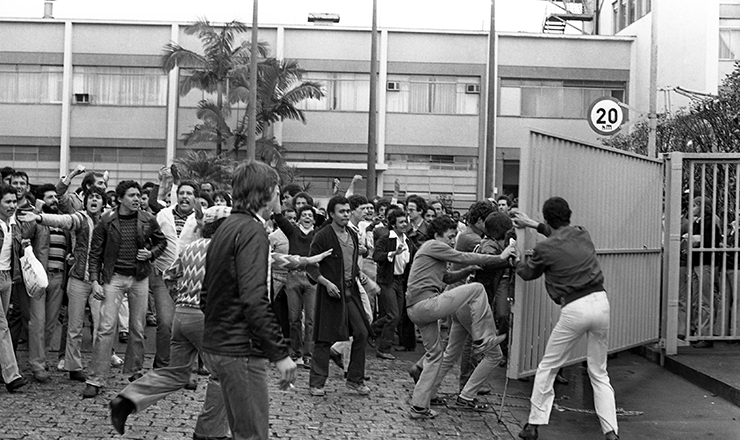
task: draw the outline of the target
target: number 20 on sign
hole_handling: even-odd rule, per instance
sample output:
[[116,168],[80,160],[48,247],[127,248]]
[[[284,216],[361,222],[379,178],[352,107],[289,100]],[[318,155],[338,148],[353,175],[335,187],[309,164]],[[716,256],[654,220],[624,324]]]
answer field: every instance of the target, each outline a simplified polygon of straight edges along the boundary
[[624,112],[617,99],[609,97],[601,97],[594,101],[589,108],[587,116],[589,124],[596,133],[603,135],[612,135],[619,131],[624,120]]

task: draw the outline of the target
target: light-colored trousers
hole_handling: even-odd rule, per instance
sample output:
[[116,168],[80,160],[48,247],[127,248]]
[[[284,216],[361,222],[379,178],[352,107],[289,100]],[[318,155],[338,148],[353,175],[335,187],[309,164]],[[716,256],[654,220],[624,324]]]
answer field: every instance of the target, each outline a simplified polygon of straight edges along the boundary
[[611,385],[607,371],[608,336],[610,319],[610,307],[606,292],[602,291],[592,293],[568,304],[561,309],[560,317],[549,338],[544,355],[539,364],[535,378],[531,399],[531,408],[528,422],[533,425],[544,425],[548,424],[555,394],[553,386],[558,371],[569,358],[572,350],[583,336],[587,336],[587,356],[588,372],[593,389],[595,409],[598,416],[603,433],[612,431],[618,432],[614,391]]

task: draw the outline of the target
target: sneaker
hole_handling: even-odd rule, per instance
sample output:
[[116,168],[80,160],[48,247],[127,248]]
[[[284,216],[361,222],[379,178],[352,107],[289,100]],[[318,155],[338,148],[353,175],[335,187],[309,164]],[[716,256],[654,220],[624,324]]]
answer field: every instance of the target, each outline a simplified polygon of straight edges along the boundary
[[157,321],[156,317],[152,315],[148,315],[146,318],[146,326],[151,327],[156,327],[157,325]]
[[307,356],[303,358],[303,368],[309,370],[311,369],[311,357],[307,357]]
[[473,354],[482,354],[494,348],[503,342],[506,338],[507,334],[501,334],[503,335],[493,336],[473,344]]
[[51,377],[50,373],[49,373],[45,370],[41,370],[39,371],[35,371],[33,372],[33,376],[37,382],[45,383],[49,381]]
[[446,400],[445,398],[435,397],[430,399],[430,405],[433,406],[445,406],[446,404]]
[[346,386],[350,389],[356,391],[359,395],[366,396],[370,394],[370,389],[363,383],[357,383],[349,381],[346,381]]
[[311,396],[318,397],[322,397],[326,395],[325,391],[323,387],[319,388],[320,387],[310,387],[309,392]]
[[118,338],[120,343],[127,343],[129,339],[129,333],[125,331],[121,331],[120,333],[119,331],[119,336]]
[[58,371],[65,371],[65,360],[64,358],[60,358],[58,363],[56,368],[57,368]]
[[100,387],[95,386],[90,384],[86,384],[86,388],[83,390],[82,395],[83,399],[86,398],[92,398],[98,395]]
[[20,377],[16,379],[5,385],[7,390],[9,393],[13,393],[20,388],[28,384],[28,380],[24,377]]
[[129,383],[130,382],[134,382],[144,376],[143,375],[141,372],[137,372],[133,374],[128,378]]
[[538,430],[537,425],[533,425],[526,423],[522,430],[517,436],[525,440],[537,440],[538,436]]
[[381,359],[388,360],[394,360],[397,358],[390,353],[379,350],[377,350],[376,355],[376,357]]
[[459,407],[467,409],[470,409],[478,411],[484,411],[489,408],[488,404],[482,403],[477,398],[471,399],[467,399],[461,396],[458,396],[455,403]]
[[431,419],[437,417],[437,412],[434,411],[428,408],[418,409],[412,406],[410,411],[410,415],[411,419]]
[[129,415],[135,411],[135,406],[132,401],[119,395],[110,402],[109,406],[111,413],[111,422],[115,429],[119,434],[123,435],[125,431],[125,423]]
[[120,367],[124,364],[124,360],[114,353],[111,356],[111,358],[110,363],[112,367]]

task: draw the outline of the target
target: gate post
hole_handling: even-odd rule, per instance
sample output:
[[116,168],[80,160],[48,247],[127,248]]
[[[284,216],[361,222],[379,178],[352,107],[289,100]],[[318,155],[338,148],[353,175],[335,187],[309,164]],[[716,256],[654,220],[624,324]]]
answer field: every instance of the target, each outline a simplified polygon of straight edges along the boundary
[[664,355],[677,355],[677,349],[679,284],[681,209],[682,191],[683,153],[669,153],[667,157],[665,193],[665,212],[663,268],[662,322],[661,339]]

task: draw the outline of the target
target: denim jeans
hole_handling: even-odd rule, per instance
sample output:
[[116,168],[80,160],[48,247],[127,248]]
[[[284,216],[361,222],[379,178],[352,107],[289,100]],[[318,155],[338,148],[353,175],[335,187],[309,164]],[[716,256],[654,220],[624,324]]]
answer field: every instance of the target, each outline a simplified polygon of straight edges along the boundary
[[175,308],[174,300],[170,291],[164,282],[161,271],[153,267],[153,272],[149,278],[151,290],[154,296],[157,319],[156,346],[156,352],[154,362],[154,368],[164,367],[169,365],[170,359],[170,345]]
[[[467,340],[472,340],[471,333],[471,316],[469,305],[465,303],[452,317],[452,323],[449,332],[448,343],[445,349],[442,362],[436,379],[434,383],[431,396],[435,397],[438,389],[445,376],[449,372],[460,357]],[[498,345],[483,353],[482,359],[478,362],[469,378],[461,389],[460,395],[469,400],[475,398],[477,393],[486,382],[488,377],[492,373],[503,358],[502,349]]]
[[[314,323],[314,314],[316,298],[316,286],[309,282],[305,271],[299,271],[291,270],[287,276],[286,291],[289,311],[291,352],[298,357],[305,356],[311,356],[312,352],[313,329]],[[303,311],[303,323],[301,321]]]
[[143,368],[144,349],[143,338],[148,292],[148,278],[138,281],[132,276],[126,276],[114,273],[111,282],[103,285],[104,298],[101,303],[101,307],[97,329],[97,336],[93,344],[92,371],[86,383],[99,387],[105,386],[110,370],[110,356],[116,334],[118,308],[124,294],[128,293],[130,311],[129,322],[129,336],[123,369],[124,373],[137,373]]
[[0,271],[0,366],[2,369],[2,377],[5,383],[7,384],[21,377],[19,370],[6,314],[9,306],[12,289],[12,276],[10,271]]
[[465,305],[469,306],[471,333],[474,340],[484,339],[495,335],[495,323],[484,287],[479,283],[473,283],[459,286],[417,303],[408,308],[408,314],[411,320],[419,327],[425,351],[422,373],[414,389],[411,405],[422,408],[428,408],[433,387],[443,359],[443,351],[438,320],[453,314],[459,309]]
[[267,380],[267,374],[268,360],[260,357],[231,357],[205,352],[201,354],[209,370],[220,378],[222,394],[228,422],[234,440],[259,439],[267,439],[269,431],[269,404]]
[[118,312],[118,332],[129,332],[128,321],[129,323],[129,311],[128,298],[126,294],[124,294],[121,301]]
[[30,318],[30,298],[27,293],[24,282],[21,280],[12,283],[12,291],[10,301],[10,305],[6,313],[13,343],[14,350],[17,350],[19,344],[21,339],[26,339],[28,335],[28,326]]
[[46,354],[57,326],[64,293],[63,285],[64,275],[63,271],[53,271],[48,273],[49,284],[44,293],[38,298],[30,298],[29,341],[29,362],[32,372],[36,373],[46,370]]
[[612,431],[618,432],[614,392],[607,371],[607,357],[610,307],[606,292],[602,291],[592,293],[568,304],[561,309],[560,317],[549,338],[543,357],[538,366],[531,397],[531,407],[528,423],[535,425],[548,424],[554,398],[553,384],[558,371],[568,359],[572,350],[583,336],[587,336],[587,358],[588,372],[593,390],[595,407],[603,434]]
[[65,352],[65,369],[68,371],[83,371],[81,349],[85,316],[85,307],[89,302],[93,324],[93,342],[96,338],[101,306],[101,301],[96,299],[92,295],[92,290],[91,283],[70,276],[67,287],[68,304],[67,313],[68,318],[67,331],[67,340]]
[[402,277],[394,278],[392,284],[381,284],[380,302],[380,306],[384,313],[374,322],[372,326],[375,333],[378,335],[377,341],[378,351],[389,352],[392,347],[395,331],[399,323],[404,300],[403,283]]
[[[153,370],[124,388],[119,394],[133,402],[137,412],[142,411],[173,392],[179,390],[188,384],[193,366],[202,348],[204,314],[200,309],[189,307],[178,307],[174,318],[169,366]],[[211,372],[208,384],[203,410],[199,416],[195,428],[195,434],[205,437],[227,437],[229,432],[220,383],[216,372],[206,362],[206,366]]]

